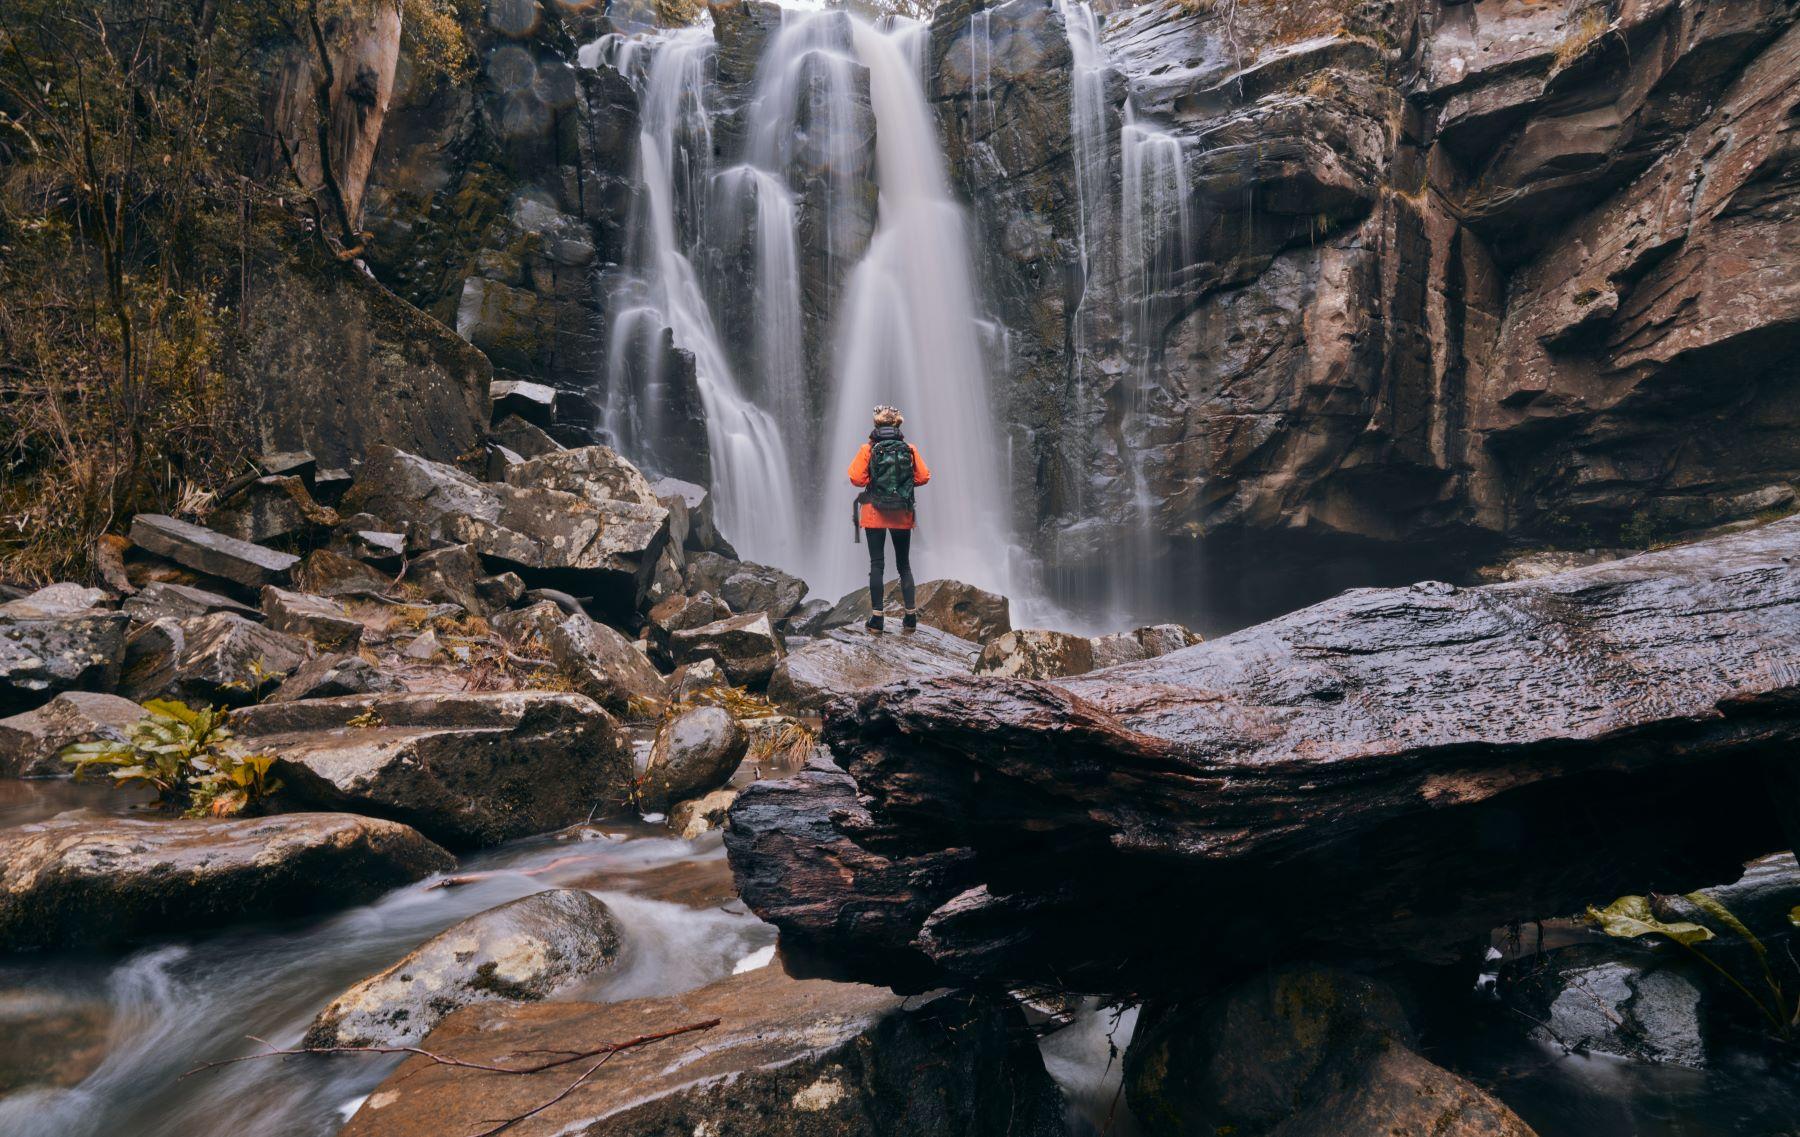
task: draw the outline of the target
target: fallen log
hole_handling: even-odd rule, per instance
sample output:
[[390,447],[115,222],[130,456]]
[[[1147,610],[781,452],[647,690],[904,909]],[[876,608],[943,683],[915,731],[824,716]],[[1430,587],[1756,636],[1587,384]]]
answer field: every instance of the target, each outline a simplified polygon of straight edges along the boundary
[[1151,660],[1053,682],[963,678],[900,682],[833,703],[822,735],[845,772],[818,762],[794,779],[750,786],[732,809],[726,843],[744,900],[781,929],[786,952],[804,969],[911,988],[946,982],[1140,993],[1208,986],[1230,972],[1297,955],[1451,963],[1484,946],[1491,927],[1569,912],[1624,892],[1681,891],[1733,877],[1744,860],[1793,843],[1784,834],[1800,714],[1800,518],[1749,532],[1530,581],[1463,590],[1441,583],[1356,591],[1220,639]]

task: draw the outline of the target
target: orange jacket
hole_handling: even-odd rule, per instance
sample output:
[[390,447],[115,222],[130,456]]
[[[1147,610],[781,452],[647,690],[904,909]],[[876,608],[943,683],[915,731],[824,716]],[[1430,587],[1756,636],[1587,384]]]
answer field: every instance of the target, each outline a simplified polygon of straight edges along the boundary
[[[883,510],[865,502],[860,508],[860,525],[866,529],[912,529],[914,525],[914,513],[910,510]],[[858,487],[867,487],[870,482],[871,445],[865,441],[848,469],[849,480]],[[923,486],[930,481],[930,472],[916,448],[909,443],[914,467],[914,486]]]

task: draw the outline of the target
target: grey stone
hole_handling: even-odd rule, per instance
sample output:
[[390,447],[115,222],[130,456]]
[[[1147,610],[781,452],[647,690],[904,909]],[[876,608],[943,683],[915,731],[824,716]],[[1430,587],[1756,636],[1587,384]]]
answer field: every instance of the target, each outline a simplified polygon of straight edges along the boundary
[[640,795],[641,805],[650,810],[665,810],[674,803],[712,791],[728,781],[748,751],[749,739],[742,726],[723,707],[702,705],[683,712],[659,728],[645,768]]
[[134,725],[146,716],[142,707],[132,701],[105,693],[65,691],[32,711],[0,719],[0,774],[13,777],[44,777],[70,774],[72,768],[59,757],[63,748],[76,743],[105,740],[116,741],[125,739]]
[[611,911],[603,902],[582,890],[555,889],[527,896],[465,919],[426,941],[390,967],[358,983],[334,999],[313,1021],[302,1042],[308,1047],[416,1045],[451,1011],[483,1001],[540,1001],[564,984],[610,967],[620,954],[620,937]]
[[299,560],[297,556],[265,548],[164,515],[138,514],[132,519],[131,540],[140,547],[193,569],[251,588],[284,583]]

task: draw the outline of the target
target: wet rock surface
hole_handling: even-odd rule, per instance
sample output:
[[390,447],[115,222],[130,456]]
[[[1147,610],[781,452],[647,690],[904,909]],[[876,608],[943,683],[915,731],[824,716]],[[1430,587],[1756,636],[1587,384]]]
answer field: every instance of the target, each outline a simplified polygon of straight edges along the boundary
[[[1761,662],[1793,653],[1800,628],[1800,522],[1782,521],[1751,532],[1532,581],[1464,590],[1442,585],[1358,592],[1178,653],[1054,683],[984,679],[906,681],[864,693],[827,715],[825,737],[852,777],[816,775],[751,787],[733,808],[729,848],[747,903],[794,937],[830,947],[860,975],[999,979],[1120,982],[1122,954],[1136,983],[1182,985],[1214,947],[1226,969],[1314,944],[1444,962],[1488,928],[1635,890],[1673,892],[1735,875],[1735,864],[1786,843],[1772,805],[1735,791],[1762,778],[1760,762],[1790,736],[1791,675]],[[1229,943],[1178,934],[1167,914],[1224,905],[1258,913]],[[846,928],[834,916],[844,903],[891,897],[897,877],[907,883],[889,918]],[[1316,899],[1301,915],[1262,902],[1292,887]],[[776,879],[814,882],[804,903]],[[1569,812],[1592,809],[1606,820],[1572,827]],[[849,787],[864,795],[855,813],[841,802]],[[1157,911],[1155,933],[1136,914]]]
[[652,745],[643,777],[642,800],[646,808],[666,811],[672,804],[707,793],[729,780],[749,749],[749,739],[743,727],[721,706],[701,706],[683,712],[660,727]]
[[610,966],[619,954],[620,942],[612,913],[603,902],[583,891],[560,889],[532,894],[464,920],[424,943],[389,968],[358,983],[332,1001],[308,1027],[303,1046],[396,1046],[417,1044],[446,1014],[470,1004],[495,1001],[526,1002],[541,1000],[566,983]]
[[449,855],[411,828],[389,821],[331,813],[299,813],[261,819],[224,821],[91,818],[74,814],[0,831],[0,948],[10,951],[73,945],[117,946],[137,937],[334,908],[358,902],[454,865]]
[[[937,579],[919,583],[915,590],[915,604],[920,623],[946,632],[959,638],[983,644],[1011,629],[1010,604],[1007,598],[960,581]],[[862,623],[871,613],[867,590],[860,589],[843,596],[819,621],[819,631]],[[884,592],[884,603],[889,613],[904,611],[899,582],[890,582]]]
[[682,663],[710,660],[717,664],[732,684],[758,690],[766,686],[786,652],[784,639],[775,632],[770,614],[760,611],[725,618],[693,628],[672,632],[668,637],[670,650],[677,662]]
[[584,696],[533,692],[462,695],[368,695],[265,704],[243,710],[232,719],[240,746],[275,755],[287,797],[320,807],[353,809],[405,821],[436,839],[455,846],[483,845],[558,828],[623,802],[633,773],[629,748],[611,717]]
[[[450,1015],[427,1039],[428,1048],[472,1061],[505,1062],[527,1052],[588,1049],[718,1019],[712,1030],[620,1052],[577,1090],[512,1129],[530,1137],[577,1131],[591,1137],[653,1133],[738,1133],[818,1137],[845,1133],[969,1137],[998,1132],[1043,1137],[1064,1132],[1061,1104],[1018,1012],[954,995],[910,1003],[881,988],[789,979],[777,963],[676,996],[612,1003],[483,1004]],[[348,1137],[441,1133],[464,1117],[520,1115],[559,1092],[574,1077],[563,1069],[518,1078],[413,1062],[403,1067],[373,1093],[342,1132]]]
[[900,631],[873,633],[856,626],[837,628],[794,650],[776,668],[769,684],[769,697],[778,704],[811,713],[821,710],[832,698],[898,680],[969,675],[981,650],[978,645],[925,625],[910,634]]

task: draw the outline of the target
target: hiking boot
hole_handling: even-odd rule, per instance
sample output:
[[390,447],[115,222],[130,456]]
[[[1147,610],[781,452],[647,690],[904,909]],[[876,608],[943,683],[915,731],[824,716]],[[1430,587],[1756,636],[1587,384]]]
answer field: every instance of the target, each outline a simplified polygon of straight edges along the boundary
[[870,616],[865,623],[866,629],[875,632],[880,632],[884,630],[884,617],[878,613]]
[[911,610],[907,610],[903,617],[903,630],[908,631],[916,630],[918,623],[918,617],[916,611]]

